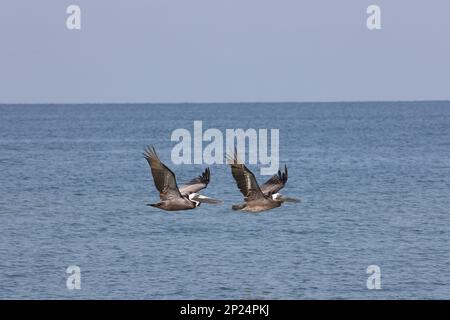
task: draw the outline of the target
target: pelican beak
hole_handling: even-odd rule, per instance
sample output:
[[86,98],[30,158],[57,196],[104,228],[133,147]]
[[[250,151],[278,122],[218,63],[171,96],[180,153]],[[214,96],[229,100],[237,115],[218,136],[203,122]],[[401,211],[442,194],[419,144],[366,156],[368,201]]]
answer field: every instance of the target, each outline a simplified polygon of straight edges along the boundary
[[282,199],[284,202],[299,203],[301,202],[301,199],[294,198],[288,197],[282,197]]

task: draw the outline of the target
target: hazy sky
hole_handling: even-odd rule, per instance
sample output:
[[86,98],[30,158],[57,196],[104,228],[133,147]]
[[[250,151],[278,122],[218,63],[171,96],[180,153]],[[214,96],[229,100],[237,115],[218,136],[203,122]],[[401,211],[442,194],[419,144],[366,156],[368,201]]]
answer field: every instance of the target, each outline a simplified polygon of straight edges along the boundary
[[[0,102],[220,102],[255,101],[316,101],[450,99],[450,0],[339,0],[145,0],[70,0],[1,0],[0,8]],[[382,30],[369,31],[366,26],[366,9],[371,3],[381,6]],[[81,31],[71,31],[66,28],[66,7],[74,3],[81,7]]]

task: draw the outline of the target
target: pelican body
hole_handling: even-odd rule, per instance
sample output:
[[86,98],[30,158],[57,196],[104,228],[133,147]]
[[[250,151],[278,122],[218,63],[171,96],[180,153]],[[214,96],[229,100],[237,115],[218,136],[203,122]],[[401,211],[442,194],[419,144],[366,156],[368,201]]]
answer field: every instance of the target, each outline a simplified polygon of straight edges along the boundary
[[288,178],[288,174],[287,167],[284,168],[284,172],[278,171],[278,173],[274,175],[260,187],[253,173],[242,163],[240,163],[237,155],[237,151],[235,149],[234,156],[228,158],[233,177],[234,178],[239,189],[244,196],[245,203],[231,206],[233,210],[238,210],[250,212],[259,212],[268,210],[279,207],[285,202],[300,202],[300,200],[283,196],[278,191],[282,189],[286,183]]
[[154,148],[147,147],[147,148],[144,152],[144,157],[147,161],[150,167],[156,189],[159,191],[161,201],[157,203],[147,205],[168,211],[174,211],[196,209],[202,202],[206,203],[215,204],[222,203],[222,201],[204,196],[197,193],[201,190],[206,188],[210,181],[210,171],[208,167],[201,175],[179,188],[176,181],[175,174],[165,165],[161,162]]

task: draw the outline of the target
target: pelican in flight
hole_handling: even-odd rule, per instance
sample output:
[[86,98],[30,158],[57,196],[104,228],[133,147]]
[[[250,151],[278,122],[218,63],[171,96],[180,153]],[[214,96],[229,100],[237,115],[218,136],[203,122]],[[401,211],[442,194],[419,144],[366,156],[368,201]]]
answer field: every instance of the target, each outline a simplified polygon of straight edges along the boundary
[[245,203],[231,206],[233,210],[237,210],[253,212],[259,212],[279,207],[285,202],[300,202],[300,200],[294,198],[286,197],[278,193],[285,185],[288,179],[288,174],[287,167],[284,168],[284,172],[279,171],[266,182],[263,185],[259,186],[253,173],[242,163],[238,159],[237,152],[235,149],[234,156],[228,156],[228,162],[231,167],[232,174],[236,182],[239,189],[244,196]]
[[161,201],[155,204],[147,204],[150,206],[169,211],[185,210],[197,208],[202,203],[218,204],[223,201],[211,198],[198,194],[199,191],[207,187],[210,181],[210,171],[207,167],[202,174],[179,188],[176,181],[175,174],[165,165],[161,162],[154,148],[147,147],[143,154],[150,167],[156,189],[159,191]]

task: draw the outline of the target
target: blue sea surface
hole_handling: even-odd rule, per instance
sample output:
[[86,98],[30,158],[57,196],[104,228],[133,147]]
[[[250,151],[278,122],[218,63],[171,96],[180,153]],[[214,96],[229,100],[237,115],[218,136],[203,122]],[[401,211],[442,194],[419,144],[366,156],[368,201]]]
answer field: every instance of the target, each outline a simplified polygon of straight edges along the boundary
[[[49,105],[0,105],[0,299],[317,299],[450,299],[450,102],[376,102],[370,103],[199,104]],[[223,205],[202,205],[194,211],[166,212],[145,205],[159,200],[143,152],[145,145],[155,145],[161,159],[176,173],[179,184],[198,175],[206,165],[173,165],[170,154],[175,143],[170,140],[173,129],[184,128],[193,131],[193,120],[203,120],[203,129],[250,128],[280,128],[280,165],[289,167],[289,180],[282,194],[302,198],[302,203],[286,205],[257,215],[230,210],[231,205],[243,201],[227,165],[211,165],[211,182],[203,194],[225,200]],[[81,290],[68,290],[66,269],[70,264],[81,267]],[[378,265],[381,270],[381,290],[369,290],[366,285],[368,265]],[[261,183],[269,177],[260,175],[259,166],[249,165]]]

